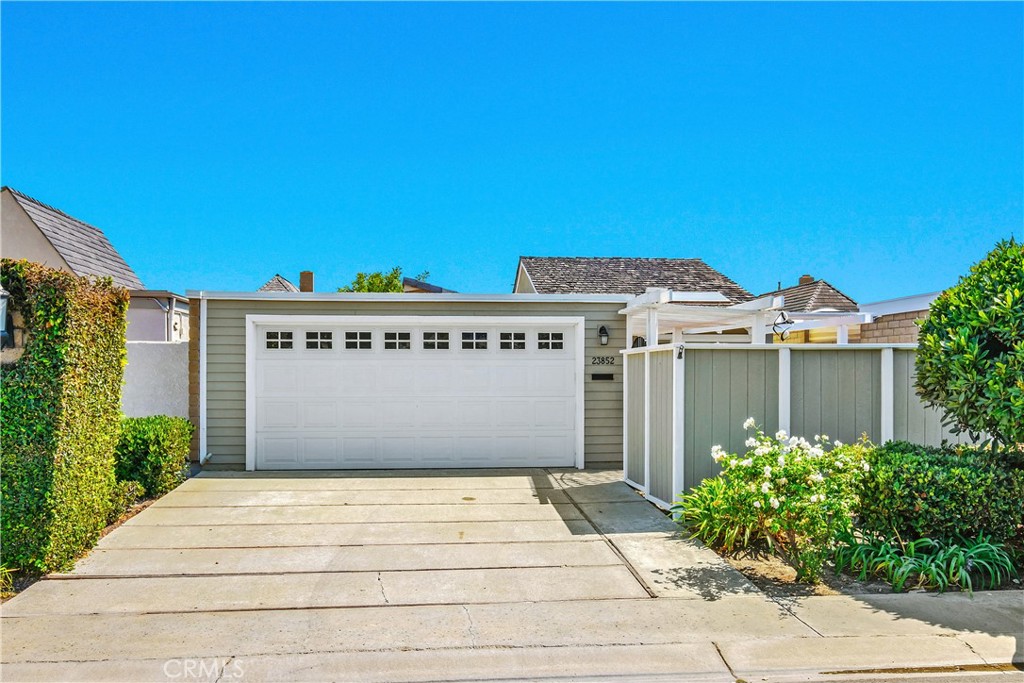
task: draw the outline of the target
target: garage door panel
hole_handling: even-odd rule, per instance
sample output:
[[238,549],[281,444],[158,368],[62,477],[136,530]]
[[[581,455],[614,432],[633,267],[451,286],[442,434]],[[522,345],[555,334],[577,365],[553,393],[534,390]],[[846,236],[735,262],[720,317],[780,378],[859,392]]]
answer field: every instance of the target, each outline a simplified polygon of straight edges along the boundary
[[451,429],[457,425],[456,416],[456,402],[449,400],[428,400],[420,402],[417,415],[418,419],[418,426],[427,429]]
[[340,411],[342,422],[346,427],[353,428],[377,428],[379,425],[379,418],[381,411],[376,401],[361,401],[357,402],[347,401],[342,404]]
[[342,451],[342,462],[346,465],[353,468],[364,467],[371,467],[379,463],[378,448],[378,441],[376,437],[343,437],[341,441]]
[[293,364],[271,363],[264,364],[258,378],[257,387],[258,396],[288,396],[297,394],[299,387],[298,377],[296,375],[296,369]]
[[262,461],[270,468],[279,466],[299,463],[299,439],[295,437],[278,437],[264,436],[258,440],[258,446]]
[[412,467],[418,463],[416,456],[417,451],[416,437],[384,437],[380,439],[381,453],[381,462],[384,466],[393,467]]
[[340,460],[339,445],[339,439],[335,437],[308,437],[303,439],[303,463],[315,466],[334,467],[338,465]]
[[257,428],[269,430],[278,429],[295,429],[299,427],[299,402],[295,400],[268,400],[261,405],[257,413]]
[[302,407],[302,425],[304,428],[319,429],[334,429],[338,427],[339,423],[337,415],[337,405],[335,401],[305,401]]
[[[295,348],[270,350],[257,346],[255,394],[256,465],[260,469],[569,466],[574,465],[577,433],[577,372],[582,371],[582,359],[576,359],[572,328],[512,322],[506,325],[416,327],[411,325],[330,325],[321,321],[308,329],[291,325],[272,329],[293,329]],[[306,331],[332,332],[335,345],[330,349],[305,349]],[[410,349],[384,349],[385,331],[410,330]],[[371,349],[345,349],[346,330],[372,333]],[[487,349],[462,349],[462,329],[487,333]],[[423,330],[448,331],[449,349],[425,348]],[[564,345],[562,350],[540,349],[537,331],[562,332]],[[501,348],[502,341],[523,344],[526,348]],[[502,331],[525,333],[524,337],[502,338]]]
[[492,407],[490,402],[476,401],[468,401],[464,400],[457,403],[457,423],[460,428],[476,429],[485,428],[492,424],[491,413],[492,415]]

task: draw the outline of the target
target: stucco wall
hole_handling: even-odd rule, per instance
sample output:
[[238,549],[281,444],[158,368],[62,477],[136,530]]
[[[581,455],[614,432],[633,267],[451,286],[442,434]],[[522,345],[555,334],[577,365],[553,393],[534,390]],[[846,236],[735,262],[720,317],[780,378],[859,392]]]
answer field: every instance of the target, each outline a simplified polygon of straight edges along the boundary
[[126,416],[139,417],[152,415],[189,416],[188,343],[129,341],[127,345],[128,363],[125,369],[125,381],[122,394],[122,410]]

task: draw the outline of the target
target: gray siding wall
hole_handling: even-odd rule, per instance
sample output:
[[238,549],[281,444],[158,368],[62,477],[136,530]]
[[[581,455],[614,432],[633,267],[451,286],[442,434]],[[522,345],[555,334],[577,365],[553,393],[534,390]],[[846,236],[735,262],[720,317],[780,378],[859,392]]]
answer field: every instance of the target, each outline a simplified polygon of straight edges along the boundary
[[[585,316],[584,400],[585,404],[584,435],[586,463],[588,467],[621,466],[623,441],[622,420],[622,357],[619,351],[625,347],[625,320],[618,313],[623,303],[509,302],[423,302],[411,295],[408,302],[359,302],[250,300],[244,301],[211,299],[207,303],[207,450],[213,455],[207,464],[212,468],[242,468],[245,461],[245,318],[246,314],[338,315],[540,316]],[[608,327],[611,339],[606,347],[599,344],[598,329],[602,324]],[[590,365],[594,356],[615,357],[615,365]],[[594,372],[614,374],[613,381],[592,380]]]
[[684,478],[687,488],[695,486],[705,478],[717,475],[721,468],[711,459],[712,446],[719,445],[728,452],[745,452],[744,442],[749,435],[741,426],[748,417],[753,417],[766,433],[774,434],[778,428],[778,352],[773,350],[705,350],[689,349],[684,353]]
[[881,438],[881,352],[877,350],[793,350],[791,354],[791,433],[812,440],[815,435],[824,434],[847,443],[854,442],[866,434],[871,441],[878,443]]
[[654,352],[650,354],[650,379],[649,386],[650,410],[649,414],[650,460],[651,481],[650,486],[650,494],[654,497],[666,502],[672,502],[676,492],[672,490],[672,476],[674,429],[673,395],[674,391],[673,374],[674,352],[670,350]]
[[910,350],[895,350],[893,359],[894,389],[894,439],[933,446],[940,446],[944,440],[953,443],[964,443],[969,441],[966,434],[956,435],[942,425],[942,415],[937,409],[926,407],[916,393],[915,353]]
[[627,452],[628,456],[627,463],[626,477],[633,482],[640,485],[645,485],[644,453],[645,449],[645,363],[643,354],[633,354],[625,356],[627,368],[629,402],[627,439],[628,437]]

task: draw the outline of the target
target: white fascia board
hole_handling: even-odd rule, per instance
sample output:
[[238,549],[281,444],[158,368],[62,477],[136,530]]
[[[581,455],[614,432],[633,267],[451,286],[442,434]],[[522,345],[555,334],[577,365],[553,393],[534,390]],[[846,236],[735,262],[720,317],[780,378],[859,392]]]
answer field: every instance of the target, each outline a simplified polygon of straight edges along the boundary
[[472,294],[450,293],[443,294],[373,293],[251,292],[214,292],[202,290],[187,290],[187,297],[209,300],[325,302],[390,302],[412,304],[419,301],[457,303],[463,302],[478,303],[624,303],[632,299],[632,296],[623,294]]
[[682,303],[728,303],[730,300],[719,292],[699,292],[677,291],[670,291],[669,296],[669,302],[673,303],[677,302]]
[[753,300],[734,305],[727,307],[731,310],[752,311],[775,310],[780,309],[784,307],[784,295],[768,295]]
[[832,316],[817,317],[823,314],[815,314],[815,317],[809,317],[805,319],[795,318],[796,322],[792,325],[785,328],[786,331],[799,331],[824,328],[831,328],[843,325],[858,325],[872,322],[873,319],[871,314],[844,314]]
[[900,313],[927,310],[932,302],[941,295],[940,291],[862,304],[858,310],[878,316]]

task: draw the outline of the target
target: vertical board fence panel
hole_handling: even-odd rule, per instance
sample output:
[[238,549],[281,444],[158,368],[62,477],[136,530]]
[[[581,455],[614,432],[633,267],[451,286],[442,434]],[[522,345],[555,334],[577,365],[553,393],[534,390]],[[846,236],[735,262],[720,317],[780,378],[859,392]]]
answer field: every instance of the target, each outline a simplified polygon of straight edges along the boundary
[[916,394],[915,352],[899,349],[894,351],[893,363],[894,385],[894,440],[900,440],[932,446],[940,446],[944,440],[955,444],[970,442],[966,434],[956,435],[942,425],[942,414],[936,409],[927,407]]
[[643,354],[626,355],[626,365],[627,371],[626,388],[628,399],[626,414],[626,478],[641,486],[646,485],[644,460],[645,446],[644,434],[645,414],[645,362]]
[[766,432],[773,433],[778,429],[778,354],[771,350],[713,350],[695,349],[686,351],[684,402],[685,427],[684,462],[685,483],[687,488],[692,488],[705,478],[715,476],[721,470],[710,456],[712,445],[720,445],[729,452],[742,452],[748,434],[741,426],[747,417],[753,417]]
[[649,494],[663,502],[671,503],[675,495],[673,489],[673,443],[674,433],[673,416],[673,372],[674,350],[664,350],[650,353],[649,418],[649,433],[650,473]]
[[792,404],[791,433],[809,439],[818,434],[825,434],[845,442],[857,441],[865,433],[874,443],[881,439],[881,387],[880,383],[881,357],[879,350],[835,350],[803,349],[793,346],[792,351]]

